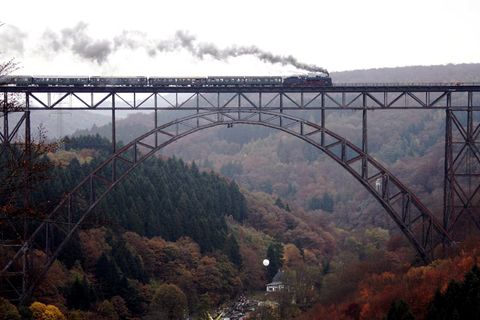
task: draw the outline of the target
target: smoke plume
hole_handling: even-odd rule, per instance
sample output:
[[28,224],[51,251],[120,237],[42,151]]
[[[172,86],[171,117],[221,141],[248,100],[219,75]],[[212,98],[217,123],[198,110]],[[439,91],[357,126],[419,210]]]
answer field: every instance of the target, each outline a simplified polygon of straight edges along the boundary
[[96,63],[101,64],[106,61],[108,57],[112,52],[112,45],[111,41],[105,39],[103,40],[94,40],[87,32],[87,24],[83,22],[80,22],[72,28],[64,28],[59,34],[48,30],[43,34],[43,46],[44,50],[50,51],[52,50],[56,52],[67,49],[84,59],[96,62]]
[[24,46],[24,41],[27,36],[27,34],[20,30],[18,27],[10,25],[1,25],[0,32],[0,53],[3,54],[23,55],[25,49]]
[[256,46],[233,46],[221,48],[212,43],[204,42],[199,41],[194,35],[182,30],[176,32],[171,38],[163,40],[155,40],[149,39],[148,35],[139,31],[124,31],[110,40],[106,39],[100,40],[93,39],[87,32],[88,25],[83,22],[81,22],[72,28],[63,29],[59,34],[51,31],[46,31],[42,38],[45,49],[52,51],[68,50],[84,59],[100,64],[104,63],[108,58],[112,54],[119,50],[126,49],[132,50],[143,49],[152,57],[160,53],[184,50],[193,56],[201,60],[209,57],[221,61],[227,61],[228,59],[243,56],[252,56],[266,63],[276,64],[280,64],[284,66],[292,66],[297,69],[312,72],[316,72],[329,73],[325,69],[317,66],[300,62],[295,57],[278,55],[264,50]]

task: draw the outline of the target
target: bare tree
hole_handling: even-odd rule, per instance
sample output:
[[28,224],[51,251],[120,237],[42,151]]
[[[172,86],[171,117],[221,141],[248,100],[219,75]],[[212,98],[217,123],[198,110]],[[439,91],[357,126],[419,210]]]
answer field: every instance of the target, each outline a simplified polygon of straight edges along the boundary
[[[50,177],[51,162],[47,160],[46,155],[57,148],[57,144],[47,142],[44,128],[40,128],[34,139],[30,132],[30,111],[27,107],[23,95],[4,92],[0,92],[0,271],[4,268],[13,254],[27,242],[31,231],[32,220],[41,220],[44,216],[42,206],[32,201],[32,193],[45,181]],[[19,296],[12,296],[11,291],[22,295],[25,288],[25,282],[29,275],[29,258],[27,250],[20,265],[14,264],[11,275],[4,273],[0,279],[0,295],[16,300]],[[0,62],[0,86],[9,85],[9,75],[18,69],[18,65],[13,59],[5,62]]]

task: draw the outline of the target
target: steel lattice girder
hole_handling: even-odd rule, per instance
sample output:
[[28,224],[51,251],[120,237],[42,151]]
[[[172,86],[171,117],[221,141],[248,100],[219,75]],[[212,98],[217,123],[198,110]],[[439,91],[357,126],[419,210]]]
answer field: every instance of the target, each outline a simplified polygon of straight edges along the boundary
[[[439,244],[452,242],[450,237],[433,215],[412,192],[385,168],[357,146],[320,125],[280,113],[262,112],[232,111],[228,112],[209,112],[192,115],[160,126],[134,140],[120,149],[104,162],[71,191],[64,198],[55,209],[51,212],[7,265],[3,266],[0,276],[12,270],[40,235],[55,229],[62,234],[62,241],[58,247],[52,249],[47,242],[45,251],[51,253],[43,266],[37,268],[36,278],[32,280],[22,297],[24,299],[31,294],[67,242],[87,216],[108,193],[117,184],[144,160],[171,143],[200,130],[220,125],[249,124],[266,126],[287,132],[319,148],[349,172],[378,200],[415,248],[422,259],[427,262],[434,258],[434,251]],[[368,173],[362,164],[366,162],[368,167]]]
[[[210,87],[202,88],[179,87],[175,88],[125,87],[0,87],[0,92],[17,92],[25,94],[32,102],[30,110],[51,109],[67,110],[78,109],[112,110],[113,106],[109,101],[115,96],[118,102],[116,109],[134,110],[175,109],[192,110],[200,108],[204,110],[211,110],[235,107],[244,109],[285,110],[305,109],[309,110],[324,109],[443,109],[467,110],[467,105],[476,110],[480,110],[480,85],[437,85],[387,86],[350,85],[315,88],[271,88],[251,87],[233,88],[229,87],[219,88]],[[74,106],[65,106],[65,102],[68,97],[72,99]],[[472,105],[467,102],[470,96]]]

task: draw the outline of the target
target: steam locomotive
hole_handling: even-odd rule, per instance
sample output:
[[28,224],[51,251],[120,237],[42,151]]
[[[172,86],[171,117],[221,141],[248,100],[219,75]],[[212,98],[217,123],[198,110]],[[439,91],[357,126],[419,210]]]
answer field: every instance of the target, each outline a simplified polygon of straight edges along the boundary
[[89,77],[67,76],[8,76],[0,77],[0,86],[46,86],[99,87],[116,87],[120,86],[125,87],[199,87],[317,87],[332,86],[332,81],[329,75],[317,74],[283,77],[274,77],[270,76],[266,77],[252,76],[247,77],[233,76],[186,77],[145,77],[141,76],[135,77],[105,77],[93,76]]

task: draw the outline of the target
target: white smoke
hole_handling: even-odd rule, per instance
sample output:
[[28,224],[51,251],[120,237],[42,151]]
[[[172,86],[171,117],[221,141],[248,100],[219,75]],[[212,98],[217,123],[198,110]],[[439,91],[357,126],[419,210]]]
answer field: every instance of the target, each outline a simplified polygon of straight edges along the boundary
[[27,36],[28,35],[17,27],[12,25],[4,25],[0,24],[0,53],[3,54],[14,55],[12,56],[19,55],[23,55],[24,49],[24,42]]

